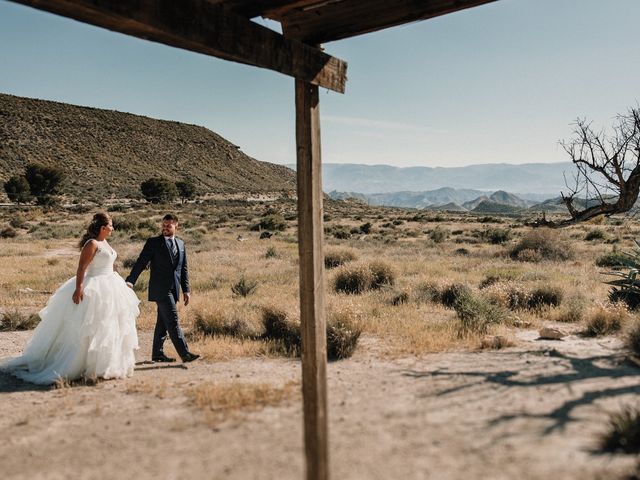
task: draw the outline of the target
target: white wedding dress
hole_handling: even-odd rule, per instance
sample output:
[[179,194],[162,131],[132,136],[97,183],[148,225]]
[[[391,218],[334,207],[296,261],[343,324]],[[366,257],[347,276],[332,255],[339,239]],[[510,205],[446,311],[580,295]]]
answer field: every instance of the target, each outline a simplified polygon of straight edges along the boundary
[[139,312],[139,300],[119,274],[112,270],[117,254],[105,241],[101,241],[84,277],[84,299],[77,305],[73,303],[72,296],[75,290],[76,277],[69,279],[53,294],[39,314],[41,319],[22,355],[0,364],[0,368],[24,380],[37,384],[52,384],[60,379],[71,380],[82,378],[120,378],[132,375],[135,363],[134,350],[139,347],[135,322]]

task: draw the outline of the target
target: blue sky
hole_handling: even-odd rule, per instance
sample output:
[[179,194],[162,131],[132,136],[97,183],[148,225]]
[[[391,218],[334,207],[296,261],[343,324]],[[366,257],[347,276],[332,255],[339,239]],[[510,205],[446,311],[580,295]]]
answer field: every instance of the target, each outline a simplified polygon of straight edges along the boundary
[[[615,115],[640,102],[640,42],[637,34],[640,0],[500,0],[495,3],[408,25],[327,44],[325,51],[349,62],[347,92],[343,95],[321,89],[321,105],[323,162],[332,163],[386,164],[400,166],[458,166],[482,163],[564,162],[567,158],[557,141],[571,136],[571,123],[577,116],[591,118],[596,126],[608,126]],[[244,152],[258,159],[278,163],[295,163],[295,131],[293,80],[281,74],[208,57],[121,35],[9,2],[0,0],[0,92],[116,110],[205,126],[240,146]]]

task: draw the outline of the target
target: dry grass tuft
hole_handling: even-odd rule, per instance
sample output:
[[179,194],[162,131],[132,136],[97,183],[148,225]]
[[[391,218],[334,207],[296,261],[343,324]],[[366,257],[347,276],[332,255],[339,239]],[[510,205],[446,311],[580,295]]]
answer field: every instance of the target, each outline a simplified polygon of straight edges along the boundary
[[620,452],[631,454],[635,454],[640,453],[640,408],[627,406],[621,411],[610,415],[609,422],[609,431],[602,435],[600,441],[600,447],[603,452],[613,453]]
[[630,315],[626,306],[621,303],[604,303],[597,306],[588,316],[586,323],[585,335],[594,337],[607,335],[619,332],[625,323],[630,319]]
[[546,228],[538,228],[528,232],[510,252],[511,257],[516,260],[534,262],[542,260],[559,261],[564,261],[573,258],[574,254],[573,250],[566,241],[564,241],[558,231]]
[[299,383],[291,381],[279,388],[268,384],[236,383],[221,385],[207,383],[186,391],[191,404],[204,412],[210,425],[216,425],[227,419],[240,417],[243,413],[257,411],[267,407],[274,407],[293,399],[299,394]]
[[514,340],[503,335],[483,336],[480,347],[482,349],[491,349],[495,350],[510,347],[515,345]]
[[27,315],[15,310],[3,314],[0,323],[0,331],[32,330],[40,323],[40,318],[38,314],[31,314]]

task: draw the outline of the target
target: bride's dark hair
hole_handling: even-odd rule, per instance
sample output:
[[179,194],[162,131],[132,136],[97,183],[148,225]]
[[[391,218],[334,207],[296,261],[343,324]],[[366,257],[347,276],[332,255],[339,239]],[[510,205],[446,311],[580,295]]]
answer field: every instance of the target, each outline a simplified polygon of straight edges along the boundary
[[108,214],[103,212],[99,212],[94,215],[91,222],[87,228],[87,229],[80,241],[79,244],[80,249],[82,249],[88,240],[97,238],[98,234],[99,234],[102,227],[108,225],[110,220],[111,220]]

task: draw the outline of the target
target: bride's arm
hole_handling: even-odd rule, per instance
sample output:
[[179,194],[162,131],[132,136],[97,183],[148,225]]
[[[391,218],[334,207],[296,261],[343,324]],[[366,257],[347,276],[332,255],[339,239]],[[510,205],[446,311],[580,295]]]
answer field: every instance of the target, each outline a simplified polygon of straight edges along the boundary
[[75,304],[79,304],[83,298],[83,283],[86,270],[87,269],[97,250],[97,242],[93,241],[90,241],[86,243],[81,252],[76,277],[76,288],[73,294],[72,299]]

